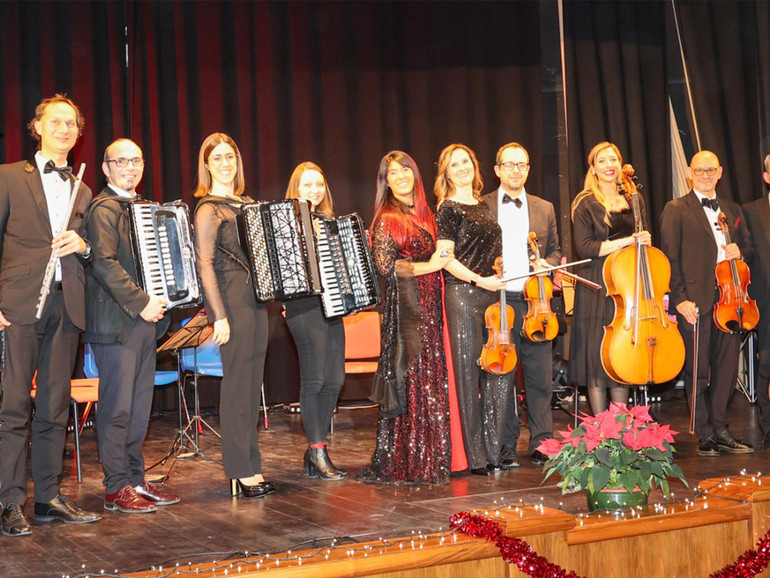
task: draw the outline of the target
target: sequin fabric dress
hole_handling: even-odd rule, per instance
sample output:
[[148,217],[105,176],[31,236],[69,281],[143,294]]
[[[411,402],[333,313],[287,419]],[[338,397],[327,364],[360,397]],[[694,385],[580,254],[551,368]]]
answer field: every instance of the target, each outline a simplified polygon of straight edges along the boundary
[[404,247],[399,248],[390,233],[387,225],[380,220],[374,228],[373,253],[376,268],[385,281],[385,307],[381,333],[382,349],[376,380],[389,383],[401,393],[401,403],[390,411],[381,411],[378,419],[376,443],[371,465],[355,478],[364,481],[386,483],[429,484],[448,484],[451,458],[448,390],[442,331],[442,293],[440,272],[410,277],[396,277],[395,266],[396,260],[427,261],[435,250],[435,242],[427,231],[417,228]]

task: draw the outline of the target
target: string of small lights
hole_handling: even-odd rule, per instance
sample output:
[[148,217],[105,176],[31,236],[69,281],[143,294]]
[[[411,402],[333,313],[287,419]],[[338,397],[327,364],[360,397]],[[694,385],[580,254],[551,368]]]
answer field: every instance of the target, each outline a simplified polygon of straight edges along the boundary
[[[524,540],[506,535],[498,523],[489,517],[506,510],[523,517],[527,512],[544,512],[543,497],[540,504],[533,505],[524,502],[506,503],[504,497],[494,501],[494,506],[480,513],[465,511],[454,514],[450,519],[450,529],[431,533],[413,530],[411,536],[394,539],[381,538],[377,541],[362,543],[350,536],[332,538],[328,546],[316,547],[318,543],[330,538],[317,538],[300,543],[291,549],[274,553],[252,552],[232,552],[204,553],[186,556],[184,563],[178,558],[146,569],[146,578],[167,578],[215,573],[227,576],[294,565],[300,566],[319,561],[365,558],[402,551],[414,551],[458,542],[458,537],[464,534],[474,538],[482,538],[495,544],[506,562],[516,565],[520,571],[535,578],[580,578],[575,572],[565,570],[536,553]],[[770,562],[770,531],[768,531],[755,548],[748,550],[733,563],[712,574],[712,578],[752,578],[765,570]],[[726,477],[708,488],[695,488],[693,497],[676,500],[673,491],[665,502],[651,504],[656,514],[672,513],[678,506],[684,505],[684,510],[690,510],[699,498],[708,499],[709,494],[736,484],[749,482],[760,487],[767,476],[760,473],[748,474],[744,470],[739,474],[743,478]],[[582,526],[591,519],[610,516],[617,521],[642,517],[643,505],[631,509],[577,514],[577,524]],[[126,576],[116,571],[86,572],[83,566],[84,572],[73,575],[62,575],[62,578],[95,578],[99,577],[120,578]],[[194,565],[193,558],[205,558],[214,556],[212,561],[203,565]],[[296,548],[311,544],[313,549],[295,553]],[[575,515],[563,509],[560,502],[558,510]],[[719,495],[720,499],[732,499],[728,496]]]

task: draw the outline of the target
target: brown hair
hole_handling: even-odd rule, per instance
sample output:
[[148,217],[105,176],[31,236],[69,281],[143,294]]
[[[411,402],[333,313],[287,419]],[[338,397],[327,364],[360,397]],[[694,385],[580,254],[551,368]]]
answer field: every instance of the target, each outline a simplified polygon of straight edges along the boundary
[[452,196],[456,190],[454,185],[450,180],[447,174],[452,153],[456,150],[461,149],[468,153],[474,168],[474,177],[472,185],[473,193],[474,198],[480,201],[483,187],[483,180],[481,174],[480,167],[474,151],[465,145],[457,143],[453,143],[445,147],[441,152],[438,161],[437,175],[434,185],[434,193],[437,199],[437,205],[440,206],[444,201]]
[[516,142],[511,142],[501,146],[496,153],[496,157],[495,162],[498,167],[501,163],[502,159],[502,155],[505,150],[509,148],[519,149],[523,151],[527,158],[527,162],[529,162],[529,154],[527,150],[520,144]]
[[236,155],[237,161],[237,173],[234,180],[234,194],[238,196],[242,195],[245,189],[245,181],[243,171],[243,164],[241,154],[235,142],[229,135],[222,133],[213,133],[204,140],[200,148],[198,164],[198,186],[194,193],[194,197],[203,197],[210,193],[212,186],[212,181],[210,171],[208,167],[208,160],[212,150],[220,144],[224,143],[230,145],[233,149]]
[[299,184],[303,173],[311,170],[320,173],[323,178],[326,192],[316,211],[327,216],[334,216],[333,207],[333,201],[326,177],[322,169],[317,164],[307,161],[299,164],[294,170],[290,178],[285,195],[285,199],[296,199],[300,198],[299,191]]
[[47,107],[52,104],[61,103],[69,105],[76,112],[76,121],[78,129],[78,137],[81,136],[85,123],[85,119],[76,104],[65,94],[61,94],[57,93],[52,97],[44,99],[36,106],[34,118],[30,120],[27,126],[32,136],[38,143],[38,149],[40,145],[41,137],[35,129],[35,123],[41,120]]

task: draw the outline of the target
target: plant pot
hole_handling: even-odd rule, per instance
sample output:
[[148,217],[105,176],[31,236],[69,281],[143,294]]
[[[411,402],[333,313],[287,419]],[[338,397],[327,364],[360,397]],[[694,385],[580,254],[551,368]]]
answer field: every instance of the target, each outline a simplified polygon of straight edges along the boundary
[[640,490],[636,490],[629,492],[622,488],[606,488],[594,493],[586,492],[589,510],[591,512],[599,510],[614,510],[632,508],[637,506],[646,505],[648,502],[648,494]]

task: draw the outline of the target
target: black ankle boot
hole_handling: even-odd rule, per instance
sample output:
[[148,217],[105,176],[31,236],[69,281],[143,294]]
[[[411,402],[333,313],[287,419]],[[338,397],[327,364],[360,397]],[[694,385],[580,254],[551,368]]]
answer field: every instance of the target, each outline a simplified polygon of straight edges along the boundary
[[304,462],[305,475],[311,477],[318,477],[324,480],[333,481],[343,480],[345,476],[338,470],[334,467],[329,458],[325,447],[321,448],[311,448],[306,451]]

